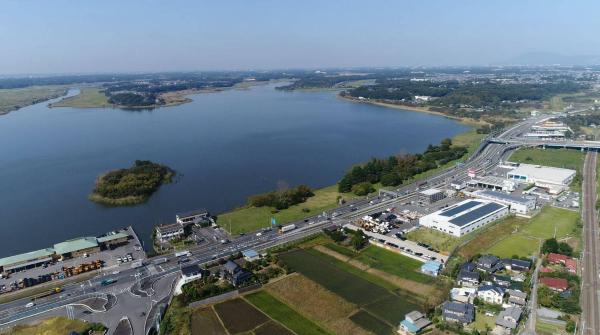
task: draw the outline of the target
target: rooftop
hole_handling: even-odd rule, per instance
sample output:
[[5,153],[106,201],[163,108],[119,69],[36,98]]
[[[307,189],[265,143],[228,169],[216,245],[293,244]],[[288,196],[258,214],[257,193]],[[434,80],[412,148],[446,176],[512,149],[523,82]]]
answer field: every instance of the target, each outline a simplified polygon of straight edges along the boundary
[[102,243],[118,239],[124,238],[128,238],[130,236],[127,234],[122,232],[118,232],[120,233],[109,234],[105,236],[97,238],[97,242],[100,243]]
[[194,216],[199,215],[207,215],[208,213],[208,211],[206,209],[202,208],[194,210],[178,213],[175,215],[179,218],[182,218]]
[[488,190],[483,190],[476,193],[478,195],[502,201],[510,202],[514,203],[525,204],[532,202],[530,201],[535,201],[535,199],[531,199],[521,196],[496,191]]
[[245,257],[250,258],[254,258],[259,256],[258,252],[252,249],[247,249],[249,250],[242,251],[242,255]]
[[0,259],[0,266],[7,266],[18,263],[22,263],[30,261],[47,257],[51,257],[54,253],[54,249],[50,248],[42,249],[3,258]]
[[96,237],[80,237],[55,244],[54,247],[56,254],[61,255],[77,251],[91,248],[98,247],[98,243]]
[[156,226],[157,231],[158,231],[162,234],[174,232],[181,230],[182,228],[181,224],[177,223],[171,223],[169,224],[163,224]]
[[560,184],[566,179],[574,175],[576,172],[575,170],[560,168],[528,164],[520,164],[518,167],[508,173],[512,175],[524,175],[536,179],[542,179],[548,181],[554,182]]
[[432,195],[437,194],[442,192],[441,190],[434,188],[430,188],[432,189],[427,189],[418,193],[429,196]]
[[497,211],[506,207],[506,206],[497,203],[491,202],[486,204],[464,214],[458,216],[450,220],[449,222],[457,226],[464,226],[472,222],[481,218],[489,215]]

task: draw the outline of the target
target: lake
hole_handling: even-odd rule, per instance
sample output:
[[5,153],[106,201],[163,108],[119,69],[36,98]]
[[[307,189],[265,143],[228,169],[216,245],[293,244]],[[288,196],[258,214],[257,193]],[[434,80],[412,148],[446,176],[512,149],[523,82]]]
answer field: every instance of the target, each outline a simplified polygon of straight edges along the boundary
[[[2,238],[0,257],[46,247],[64,240],[85,235],[99,235],[116,228],[132,225],[140,237],[148,241],[154,224],[174,222],[175,213],[202,207],[216,214],[243,204],[248,195],[276,189],[278,184],[285,183],[291,186],[303,183],[316,188],[334,184],[352,164],[397,153],[421,153],[427,146],[467,130],[466,126],[444,117],[350,102],[338,99],[335,92],[279,92],[270,84],[246,89],[192,95],[193,102],[177,106],[139,111],[112,109],[47,108],[47,102],[33,105],[0,117],[0,226]],[[131,166],[136,159],[149,160],[168,165],[179,173],[175,183],[164,185],[146,203],[132,207],[111,208],[90,202],[87,198],[98,175],[109,170]]]

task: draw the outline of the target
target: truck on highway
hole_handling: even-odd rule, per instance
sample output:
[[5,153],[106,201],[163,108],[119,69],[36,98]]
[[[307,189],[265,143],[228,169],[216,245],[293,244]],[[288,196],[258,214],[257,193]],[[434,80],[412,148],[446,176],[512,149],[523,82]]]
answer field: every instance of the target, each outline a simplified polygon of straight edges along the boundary
[[191,252],[187,250],[183,251],[182,251],[175,253],[175,257],[187,257],[191,256]]
[[52,289],[38,294],[31,297],[31,300],[34,301],[34,300],[44,298],[52,295],[57,294],[63,291],[64,290],[60,287],[56,287]]
[[103,286],[107,286],[112,284],[116,282],[117,280],[113,278],[108,278],[110,279],[106,279],[101,282],[102,287]]
[[282,234],[295,229],[296,227],[296,225],[295,224],[291,224],[289,225],[283,226],[279,228],[279,233]]

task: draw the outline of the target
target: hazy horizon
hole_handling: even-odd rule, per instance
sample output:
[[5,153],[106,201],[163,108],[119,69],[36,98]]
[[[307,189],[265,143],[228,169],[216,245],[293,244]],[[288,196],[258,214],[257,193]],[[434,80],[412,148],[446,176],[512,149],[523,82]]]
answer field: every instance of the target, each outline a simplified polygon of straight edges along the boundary
[[600,21],[594,17],[600,8],[600,3],[585,1],[576,2],[520,1],[493,3],[478,1],[438,1],[432,3],[373,1],[367,6],[359,1],[325,2],[262,1],[257,3],[234,1],[223,3],[180,1],[168,2],[70,2],[62,0],[50,2],[4,1],[0,15],[0,42],[3,47],[0,57],[0,75],[161,72],[382,67],[532,65],[578,65],[600,64],[600,45],[597,41]]

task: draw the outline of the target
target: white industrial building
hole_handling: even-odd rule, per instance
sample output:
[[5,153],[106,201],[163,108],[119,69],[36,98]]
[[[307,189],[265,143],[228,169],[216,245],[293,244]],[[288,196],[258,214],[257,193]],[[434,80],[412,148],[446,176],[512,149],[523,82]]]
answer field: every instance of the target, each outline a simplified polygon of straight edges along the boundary
[[445,198],[446,195],[445,195],[444,191],[435,188],[431,188],[420,192],[418,194],[418,201],[425,204],[431,204],[436,202]]
[[536,186],[547,189],[549,194],[557,194],[567,189],[567,187],[572,181],[576,174],[575,170],[528,164],[519,164],[519,166],[507,173],[507,178],[522,183],[534,183]]
[[493,176],[483,176],[483,177],[472,179],[466,182],[467,186],[472,187],[484,188],[488,189],[499,190],[507,192],[511,192],[515,190],[517,185],[514,181],[499,177]]
[[468,199],[452,206],[419,218],[419,224],[445,233],[460,237],[509,214],[508,206],[495,202],[484,200],[476,200]]
[[480,190],[472,193],[473,196],[480,199],[494,201],[509,207],[509,212],[520,215],[526,215],[530,212],[535,209],[536,205],[536,197],[527,197],[489,190]]

